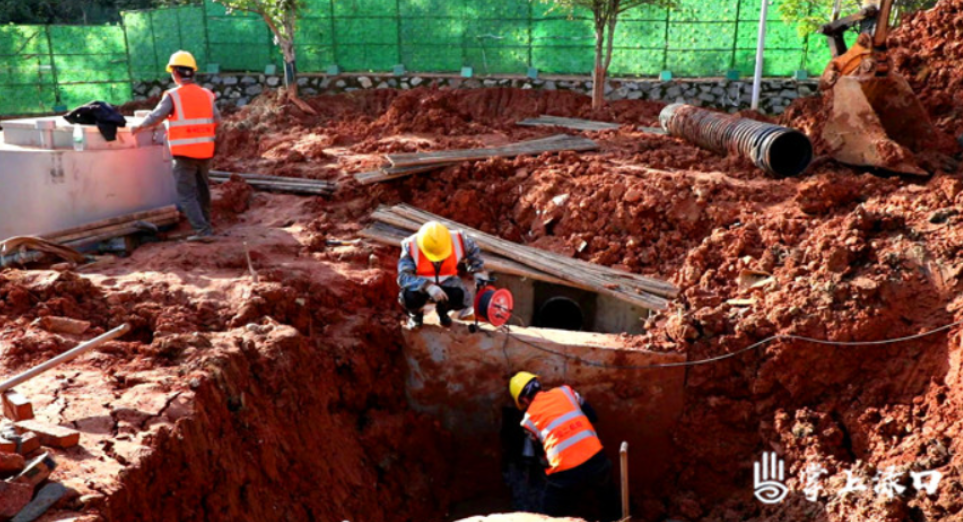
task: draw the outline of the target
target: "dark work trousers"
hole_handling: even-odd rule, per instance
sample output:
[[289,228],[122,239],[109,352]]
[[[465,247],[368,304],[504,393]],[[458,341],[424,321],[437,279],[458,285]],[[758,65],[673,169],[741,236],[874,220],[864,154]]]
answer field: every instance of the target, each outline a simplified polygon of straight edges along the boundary
[[544,514],[554,517],[582,516],[581,510],[588,494],[594,495],[600,511],[600,522],[614,522],[621,518],[621,501],[617,487],[612,478],[612,463],[601,451],[581,465],[571,469],[548,475],[544,501]]
[[[425,290],[418,291],[402,290],[401,295],[401,301],[406,310],[409,314],[417,316],[423,314],[422,309],[428,302],[430,298],[429,294]],[[450,311],[455,310],[462,310],[464,307],[464,292],[461,288],[453,287],[441,286],[448,297],[448,302],[436,303],[436,309],[439,315],[446,314]]]
[[211,196],[209,184],[209,173],[212,159],[198,159],[181,156],[173,156],[173,175],[175,179],[178,209],[185,214],[190,224],[198,235],[213,235],[210,213],[211,207]]

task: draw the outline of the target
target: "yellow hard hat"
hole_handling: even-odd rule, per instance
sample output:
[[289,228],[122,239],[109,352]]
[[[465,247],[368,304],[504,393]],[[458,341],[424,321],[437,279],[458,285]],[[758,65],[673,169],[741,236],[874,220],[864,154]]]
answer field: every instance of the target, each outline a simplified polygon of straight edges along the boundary
[[537,375],[524,371],[520,371],[511,378],[509,386],[509,390],[514,401],[517,407],[521,409],[521,406],[519,402],[519,397],[526,386],[533,380],[538,378]]
[[195,59],[192,54],[186,51],[177,51],[171,55],[169,62],[166,69],[168,73],[172,72],[172,67],[184,67],[192,69],[196,71],[197,69],[197,65]]
[[435,221],[429,221],[422,226],[418,232],[416,237],[416,241],[419,248],[431,262],[441,262],[448,258],[452,253],[453,248],[451,234],[447,227],[440,223]]

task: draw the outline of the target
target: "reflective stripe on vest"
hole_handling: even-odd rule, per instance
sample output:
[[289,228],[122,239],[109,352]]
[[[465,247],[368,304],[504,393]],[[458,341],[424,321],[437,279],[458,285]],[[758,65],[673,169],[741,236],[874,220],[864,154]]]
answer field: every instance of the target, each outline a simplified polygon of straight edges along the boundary
[[207,159],[214,156],[215,148],[215,136],[216,126],[214,118],[214,95],[209,91],[195,84],[187,84],[170,90],[166,92],[171,98],[174,109],[167,122],[168,132],[168,143],[173,156],[183,156],[200,159]]
[[582,411],[574,392],[567,385],[536,395],[523,418],[521,425],[535,436],[543,445],[549,464],[547,475],[579,466],[601,451],[602,446],[591,423]]
[[434,264],[421,252],[416,240],[416,236],[412,236],[406,239],[407,247],[413,259],[416,266],[416,275],[434,280],[436,276],[439,283],[458,275],[458,265],[463,259],[465,255],[465,251],[462,233],[455,231],[450,231],[451,235],[453,247],[452,255],[442,262],[440,270],[436,273]]

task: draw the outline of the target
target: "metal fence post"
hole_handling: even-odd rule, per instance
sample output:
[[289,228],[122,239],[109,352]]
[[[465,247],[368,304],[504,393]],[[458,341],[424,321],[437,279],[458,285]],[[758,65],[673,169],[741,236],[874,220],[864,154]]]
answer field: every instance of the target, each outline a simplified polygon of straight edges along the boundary
[[533,49],[534,45],[533,34],[533,2],[528,2],[527,32],[528,36],[527,53],[527,66],[530,68],[534,68],[533,57]]
[[121,26],[124,36],[124,40],[128,77],[128,82],[130,99],[134,99],[134,91],[133,86],[134,80],[134,76],[132,72],[131,56],[127,31],[126,21],[123,13],[121,13]]
[[210,37],[208,25],[208,14],[207,8],[208,2],[204,1],[201,5],[201,12],[204,30],[206,64],[214,63],[210,49]]
[[664,53],[663,57],[662,70],[667,70],[668,66],[669,40],[669,30],[671,22],[671,9],[666,8],[666,15],[665,22],[666,22],[664,34]]
[[738,34],[741,16],[741,0],[736,0],[736,14],[732,50],[732,57],[730,63],[730,69],[736,69],[736,65],[737,61],[736,57],[739,46],[739,32]]
[[158,69],[160,68],[160,62],[157,56],[157,45],[155,31],[154,32],[153,15],[154,11],[148,11],[148,24],[150,29],[151,41],[152,52],[154,59],[154,74],[157,75],[154,79],[155,80],[159,79]]
[[338,50],[336,33],[335,28],[335,17],[334,0],[329,0],[330,12],[329,10],[330,16],[329,17],[331,36],[332,59],[334,63],[332,65],[338,65]]
[[176,7],[178,8],[173,8],[176,20],[177,31],[178,39],[178,49],[181,50],[185,49],[184,46],[184,42],[181,27],[181,13],[182,7]]
[[397,60],[396,64],[403,65],[402,44],[402,34],[401,11],[401,0],[396,0],[396,13],[395,17],[397,36]]
[[53,86],[55,97],[55,105],[58,105],[62,104],[58,74],[56,64],[54,58],[54,49],[50,32],[50,25],[45,25],[44,28],[48,46],[48,54],[52,77],[53,79]]

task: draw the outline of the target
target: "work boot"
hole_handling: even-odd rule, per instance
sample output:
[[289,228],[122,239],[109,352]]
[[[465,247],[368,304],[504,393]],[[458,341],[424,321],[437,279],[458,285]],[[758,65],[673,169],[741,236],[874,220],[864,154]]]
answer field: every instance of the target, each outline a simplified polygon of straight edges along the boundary
[[416,314],[408,313],[408,320],[406,326],[409,329],[417,329],[423,325],[423,314]]
[[439,312],[438,316],[441,325],[445,327],[450,327],[453,321],[447,312]]
[[193,235],[187,237],[186,241],[190,242],[207,243],[211,243],[215,241],[214,233],[201,233]]

